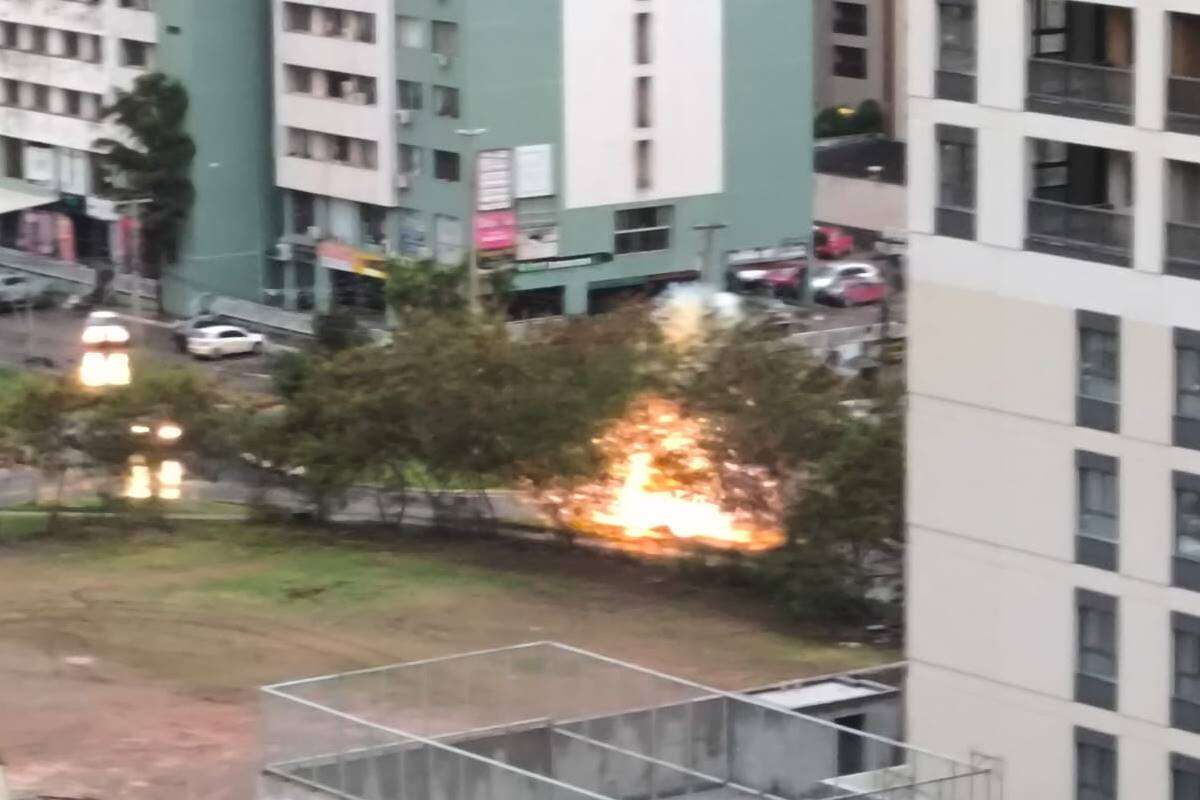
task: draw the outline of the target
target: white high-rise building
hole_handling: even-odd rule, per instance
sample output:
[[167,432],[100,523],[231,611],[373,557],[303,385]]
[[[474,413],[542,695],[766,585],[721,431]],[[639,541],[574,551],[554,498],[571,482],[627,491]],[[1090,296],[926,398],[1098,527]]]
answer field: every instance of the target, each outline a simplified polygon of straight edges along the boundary
[[914,0],[909,6],[910,286],[909,578],[910,736],[915,744],[991,764],[1003,778],[1003,797],[1093,800],[1200,797],[1200,178],[1200,5],[1194,0]]
[[[94,139],[113,135],[113,128],[98,121],[101,107],[112,99],[115,88],[129,89],[136,77],[156,68],[157,23],[152,0],[0,0],[0,176],[57,191],[65,201],[55,208],[72,218],[76,245],[69,250],[70,255],[84,258],[108,254],[107,220],[97,220],[87,214],[84,201],[98,192],[98,182],[93,161]],[[8,212],[26,205],[37,205],[38,196],[21,193],[21,183],[7,182],[0,211]],[[0,232],[0,242],[11,245],[16,236],[16,216],[8,216]]]

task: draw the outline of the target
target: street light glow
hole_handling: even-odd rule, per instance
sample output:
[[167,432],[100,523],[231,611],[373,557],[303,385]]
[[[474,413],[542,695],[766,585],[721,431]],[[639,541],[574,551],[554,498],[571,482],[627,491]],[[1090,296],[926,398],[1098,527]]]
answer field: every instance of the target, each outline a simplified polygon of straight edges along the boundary
[[141,424],[135,424],[130,426],[130,432],[135,435],[145,435],[149,433],[151,429],[149,426]]
[[159,428],[157,432],[157,437],[161,440],[171,442],[177,441],[183,435],[183,431],[181,427],[173,423],[164,423]]

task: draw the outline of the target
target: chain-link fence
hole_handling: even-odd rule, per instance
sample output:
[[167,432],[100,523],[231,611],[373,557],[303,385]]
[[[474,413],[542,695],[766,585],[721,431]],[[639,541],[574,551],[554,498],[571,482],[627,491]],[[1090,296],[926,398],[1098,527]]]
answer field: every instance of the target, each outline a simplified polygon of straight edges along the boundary
[[[755,796],[783,800],[877,797],[892,800],[989,800],[985,771],[739,695],[730,694],[559,644],[539,643],[298,681],[264,688],[262,695],[265,730],[264,798],[291,797],[298,786],[325,796],[373,800],[503,800],[527,797],[614,800],[701,796],[714,800]],[[838,751],[850,738],[866,769],[856,775],[837,776]]]

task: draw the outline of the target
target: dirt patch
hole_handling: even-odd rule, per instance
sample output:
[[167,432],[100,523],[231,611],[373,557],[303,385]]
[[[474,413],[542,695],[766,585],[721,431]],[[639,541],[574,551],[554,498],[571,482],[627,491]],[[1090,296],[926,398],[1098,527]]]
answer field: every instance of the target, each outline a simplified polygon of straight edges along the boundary
[[300,543],[246,533],[22,548],[0,553],[0,747],[16,791],[122,800],[161,798],[232,800],[252,797],[260,743],[255,686],[285,679],[534,640],[559,640],[727,688],[877,663],[892,656],[866,648],[846,649],[781,628],[762,607],[731,599],[720,588],[700,589],[659,573],[598,556],[484,542],[404,541],[384,549]]

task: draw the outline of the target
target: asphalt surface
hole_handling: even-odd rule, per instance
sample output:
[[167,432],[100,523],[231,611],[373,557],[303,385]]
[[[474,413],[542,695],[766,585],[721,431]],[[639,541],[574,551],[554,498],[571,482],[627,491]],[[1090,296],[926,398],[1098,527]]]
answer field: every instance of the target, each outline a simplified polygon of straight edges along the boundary
[[[0,311],[0,364],[25,369],[28,356],[48,360],[43,367],[62,372],[77,369],[83,353],[80,339],[85,319],[83,315],[59,309],[44,309],[32,311]],[[151,353],[155,358],[174,363],[195,363],[231,385],[247,391],[261,391],[270,389],[268,356],[243,356],[214,361],[197,362],[191,357],[177,352],[169,330],[163,323],[126,321],[134,338],[134,349]]]

